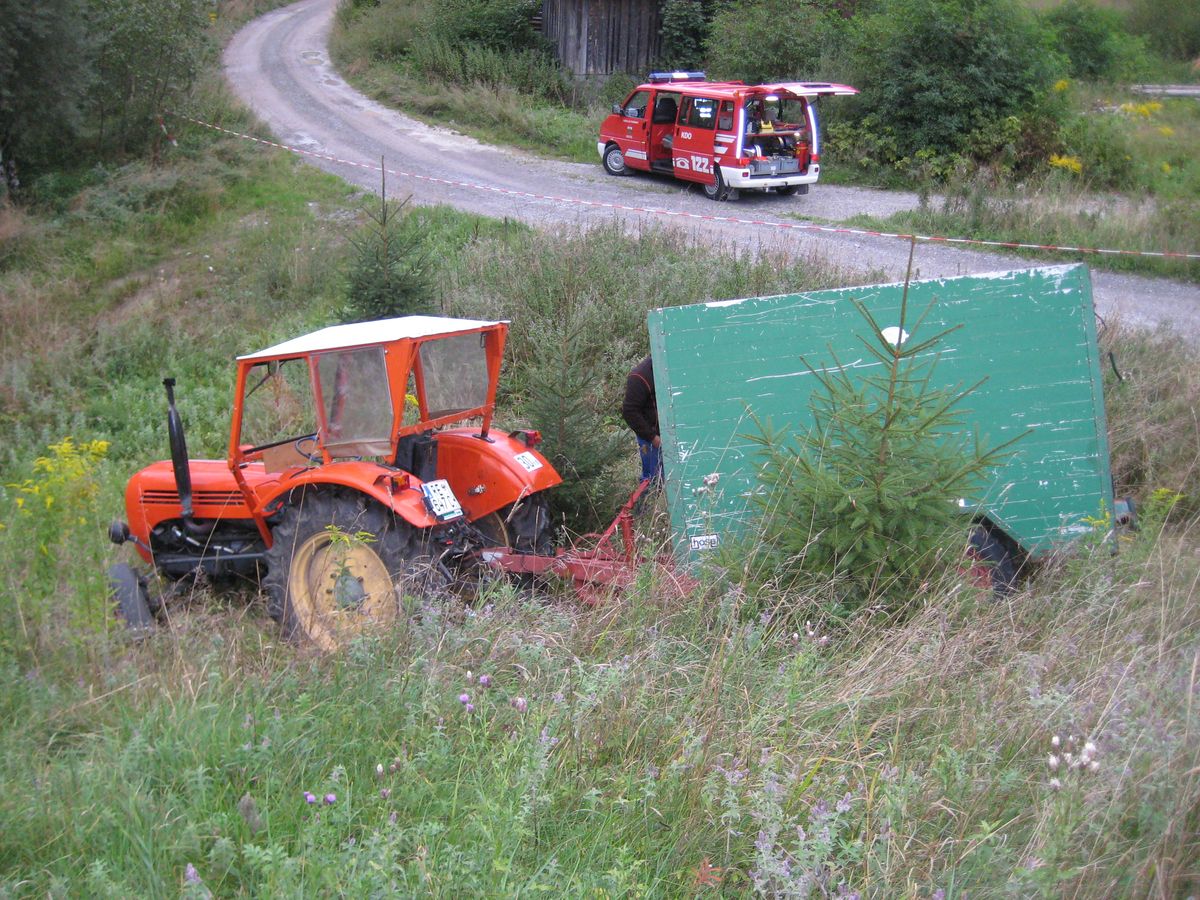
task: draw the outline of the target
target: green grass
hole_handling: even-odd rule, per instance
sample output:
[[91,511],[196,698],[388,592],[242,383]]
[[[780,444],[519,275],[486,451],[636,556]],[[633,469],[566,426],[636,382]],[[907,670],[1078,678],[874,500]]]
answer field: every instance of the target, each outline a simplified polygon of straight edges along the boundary
[[[171,625],[141,643],[128,640],[109,610],[103,571],[128,555],[104,537],[130,473],[166,453],[161,377],[174,373],[194,454],[224,454],[234,355],[335,320],[343,303],[348,233],[362,222],[359,197],[286,156],[187,132],[159,169],[133,164],[49,193],[40,207],[3,214],[0,493],[0,894],[7,896],[635,896],[726,896],[855,890],[866,896],[1139,896],[1196,892],[1200,793],[1196,683],[1199,483],[1195,462],[1197,368],[1190,346],[1163,336],[1107,332],[1127,380],[1106,385],[1119,487],[1149,499],[1155,487],[1184,494],[1168,521],[1160,494],[1141,533],[1115,559],[1105,551],[1043,569],[1025,592],[998,603],[955,576],[913,600],[904,618],[861,617],[831,629],[815,597],[739,585],[737,575],[710,573],[698,594],[680,599],[647,571],[628,595],[593,608],[496,584],[472,605],[418,603],[398,628],[323,659],[283,643],[255,590],[219,591],[199,584],[170,604]],[[521,225],[426,208],[412,213],[437,249],[437,301],[446,314],[511,318],[502,418],[518,420],[533,390],[539,351],[570,325],[586,335],[593,365],[595,428],[622,430],[614,415],[626,366],[645,352],[644,315],[651,306],[846,284],[844,272],[699,248],[686,234],[656,228],[631,237],[615,229],[544,236]],[[1096,741],[1099,772],[1050,773],[1046,760],[1053,734]]]

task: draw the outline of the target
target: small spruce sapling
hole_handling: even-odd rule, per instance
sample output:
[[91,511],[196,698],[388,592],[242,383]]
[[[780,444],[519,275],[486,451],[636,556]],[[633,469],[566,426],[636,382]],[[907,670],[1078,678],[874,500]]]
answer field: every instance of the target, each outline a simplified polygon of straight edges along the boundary
[[369,220],[360,233],[348,238],[354,252],[347,276],[347,302],[341,316],[343,322],[366,321],[403,315],[430,313],[434,308],[427,250],[421,232],[408,221],[408,199],[398,202],[387,199],[385,182],[378,210],[368,209]]
[[789,439],[787,431],[758,421],[760,433],[747,436],[761,447],[761,481],[765,490],[754,498],[759,510],[759,550],[751,570],[761,579],[769,577],[788,585],[837,582],[840,601],[829,613],[844,616],[865,605],[880,605],[895,611],[941,573],[960,564],[968,526],[955,501],[976,494],[987,471],[1001,460],[1015,439],[986,449],[965,425],[963,402],[986,378],[970,386],[937,387],[933,377],[938,357],[937,345],[958,326],[919,340],[916,334],[933,305],[907,328],[907,286],[901,304],[899,329],[884,331],[862,303],[855,304],[869,330],[860,342],[881,365],[862,370],[846,367],[834,356],[834,366],[820,366],[800,358],[820,384],[810,400],[814,427]]

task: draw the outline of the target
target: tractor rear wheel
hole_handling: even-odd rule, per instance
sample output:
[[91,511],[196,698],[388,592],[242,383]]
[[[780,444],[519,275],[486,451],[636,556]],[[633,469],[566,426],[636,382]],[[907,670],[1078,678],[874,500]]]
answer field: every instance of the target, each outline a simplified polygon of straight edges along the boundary
[[391,626],[399,618],[401,596],[431,594],[444,587],[448,580],[441,566],[430,555],[418,530],[368,498],[353,492],[295,491],[274,529],[272,546],[266,555],[268,571],[263,583],[269,598],[269,612],[282,626],[285,639],[310,643],[325,651],[334,650],[356,635],[374,628]]

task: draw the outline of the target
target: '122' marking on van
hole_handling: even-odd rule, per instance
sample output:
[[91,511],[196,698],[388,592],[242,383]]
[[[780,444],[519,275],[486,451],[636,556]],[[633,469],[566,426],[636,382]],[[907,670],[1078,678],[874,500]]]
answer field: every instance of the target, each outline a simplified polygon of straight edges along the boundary
[[708,157],[699,155],[693,155],[690,157],[679,157],[674,160],[674,164],[675,168],[683,170],[691,170],[696,172],[705,173],[711,172],[711,161]]

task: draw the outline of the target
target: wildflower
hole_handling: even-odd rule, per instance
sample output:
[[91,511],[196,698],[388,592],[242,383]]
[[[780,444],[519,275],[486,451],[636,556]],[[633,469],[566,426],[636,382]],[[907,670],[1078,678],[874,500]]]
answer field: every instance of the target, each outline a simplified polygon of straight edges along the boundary
[[202,879],[193,864],[189,862],[186,866],[185,871],[185,880],[187,884],[194,885],[198,885],[202,883]]
[[327,793],[324,798],[324,803],[327,805],[333,805],[337,799],[336,794],[332,793]]
[[1050,166],[1072,172],[1074,174],[1080,174],[1082,171],[1082,162],[1077,156],[1068,156],[1057,154],[1052,154],[1048,161]]
[[524,713],[527,708],[527,700],[523,697],[516,697],[511,701],[511,705],[520,713]]
[[1052,747],[1056,749],[1060,747],[1061,742],[1060,738],[1057,734],[1052,737],[1051,742]]
[[1172,165],[1168,162],[1164,161],[1161,167],[1164,174],[1170,174],[1172,171]]
[[398,813],[394,811],[389,815],[389,823],[393,825],[397,823],[398,819]]
[[470,703],[470,695],[465,692],[459,695],[458,699],[461,704],[466,705]]
[[304,791],[303,795],[305,802],[310,805],[316,803],[317,797],[312,793],[308,791]]
[[1059,757],[1055,754],[1051,753],[1048,757],[1047,763],[1051,771],[1055,771],[1059,768],[1060,761]]
[[1071,83],[1066,79],[1061,79],[1054,84],[1053,89],[1056,92],[1060,93],[1069,89]]
[[1062,786],[1060,779],[1056,777],[1050,779],[1049,784],[1050,788],[1054,790],[1059,790]]
[[1165,137],[1171,137],[1175,134],[1174,129],[1169,126],[1161,126],[1157,129],[1161,135]]
[[469,714],[474,712],[475,708],[474,704],[469,702],[464,705],[465,711]]
[[391,789],[385,787],[380,790],[380,798],[386,800],[390,797]]
[[375,771],[378,778],[382,778],[385,773],[384,767],[382,763],[377,764]]
[[481,674],[479,677],[478,682],[481,687],[486,688],[490,687],[492,683],[492,680],[489,674]]

